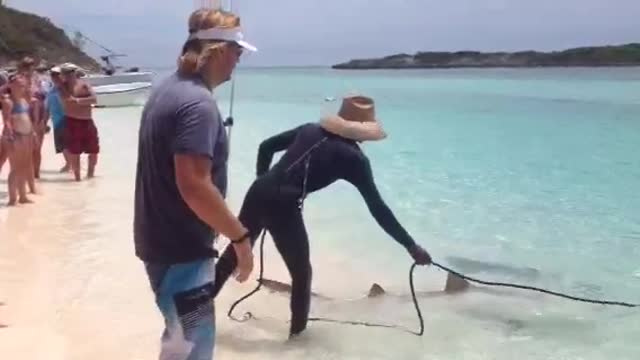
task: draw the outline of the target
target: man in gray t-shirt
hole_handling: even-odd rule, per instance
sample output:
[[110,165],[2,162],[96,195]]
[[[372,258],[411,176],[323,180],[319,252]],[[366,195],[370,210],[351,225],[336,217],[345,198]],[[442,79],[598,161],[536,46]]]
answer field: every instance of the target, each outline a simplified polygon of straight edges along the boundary
[[[227,184],[228,141],[220,114],[211,92],[215,87],[229,80],[244,47],[250,47],[243,39],[239,28],[219,28],[191,29],[191,35],[184,45],[177,72],[155,86],[151,92],[143,111],[140,125],[135,188],[134,223],[135,253],[144,263],[157,305],[164,318],[165,327],[161,340],[160,360],[212,359],[215,340],[215,327],[213,283],[215,270],[214,238],[217,233],[229,238],[238,261],[236,269],[238,281],[245,282],[252,270],[253,260],[248,231],[230,211],[224,200]],[[189,18],[197,18],[199,26],[218,23],[228,24],[239,19],[231,14],[212,9],[200,9]]]
[[214,230],[197,216],[183,199],[177,186],[173,156],[178,153],[203,156],[211,160],[211,179],[223,197],[226,192],[228,147],[226,134],[221,117],[210,90],[200,77],[187,77],[174,74],[159,84],[150,95],[143,113],[140,126],[135,197],[135,223],[134,231],[136,255],[146,262],[165,264],[181,263],[215,257],[213,245]]

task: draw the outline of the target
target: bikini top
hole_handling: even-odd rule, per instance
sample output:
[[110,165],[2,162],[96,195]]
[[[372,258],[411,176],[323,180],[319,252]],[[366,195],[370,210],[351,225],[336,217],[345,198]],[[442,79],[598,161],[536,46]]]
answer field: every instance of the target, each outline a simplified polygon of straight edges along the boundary
[[13,106],[11,113],[14,114],[28,114],[29,110],[29,106],[25,104],[17,103]]

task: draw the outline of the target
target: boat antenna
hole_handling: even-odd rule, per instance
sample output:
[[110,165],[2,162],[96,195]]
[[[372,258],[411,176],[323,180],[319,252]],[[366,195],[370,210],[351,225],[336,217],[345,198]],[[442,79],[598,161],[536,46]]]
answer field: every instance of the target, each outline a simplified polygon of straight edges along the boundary
[[[228,116],[224,122],[224,126],[228,128],[227,132],[228,140],[228,146],[231,147],[231,140],[232,128],[234,124],[233,112],[234,108],[235,96],[235,77],[232,77],[231,81],[230,98],[229,108],[229,112]],[[233,12],[233,0],[228,0],[228,8],[230,12]]]
[[108,53],[112,56],[121,56],[111,49],[108,48],[87,36],[81,31],[77,28],[75,28],[65,24],[63,24],[62,27],[68,29],[66,30],[72,31],[80,35],[82,38],[95,45],[102,49]]

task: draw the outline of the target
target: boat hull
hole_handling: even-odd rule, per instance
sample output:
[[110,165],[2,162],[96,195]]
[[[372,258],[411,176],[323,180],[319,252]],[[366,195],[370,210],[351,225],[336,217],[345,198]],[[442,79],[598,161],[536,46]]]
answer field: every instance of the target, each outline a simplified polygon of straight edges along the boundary
[[94,88],[97,98],[97,102],[96,107],[112,107],[135,106],[143,105],[147,98],[151,87],[151,83],[134,83],[132,84],[119,84],[98,86]]
[[111,85],[118,84],[131,83],[152,82],[153,78],[153,72],[133,72],[131,73],[117,73],[112,75],[98,74],[90,74],[83,79],[92,86],[96,87],[97,86]]

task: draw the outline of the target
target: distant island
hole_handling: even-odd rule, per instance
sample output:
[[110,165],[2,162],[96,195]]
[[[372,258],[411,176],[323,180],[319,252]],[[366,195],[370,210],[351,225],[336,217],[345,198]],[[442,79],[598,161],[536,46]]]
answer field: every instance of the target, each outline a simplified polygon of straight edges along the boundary
[[31,56],[44,65],[58,64],[66,62],[72,62],[90,70],[100,70],[100,65],[91,57],[85,53],[68,37],[64,31],[52,23],[49,19],[13,9],[2,4],[2,0],[0,0],[0,67],[13,67],[23,56]]
[[591,67],[614,66],[640,66],[640,43],[633,43],[617,46],[587,47],[574,48],[562,51],[546,52],[531,51],[509,52],[487,52],[469,51],[447,52],[419,52],[414,55],[400,54],[374,59],[357,59],[331,66],[335,69],[411,69],[456,68],[490,68],[505,67],[509,68],[532,67]]

